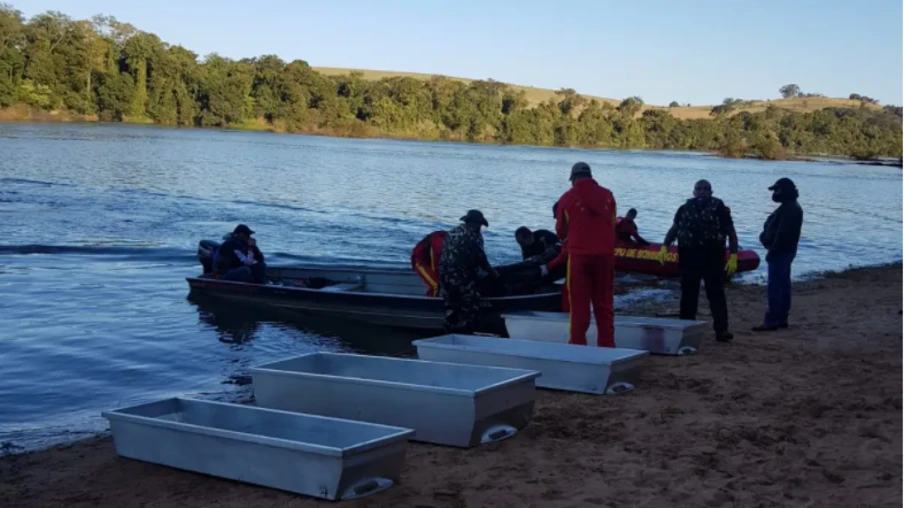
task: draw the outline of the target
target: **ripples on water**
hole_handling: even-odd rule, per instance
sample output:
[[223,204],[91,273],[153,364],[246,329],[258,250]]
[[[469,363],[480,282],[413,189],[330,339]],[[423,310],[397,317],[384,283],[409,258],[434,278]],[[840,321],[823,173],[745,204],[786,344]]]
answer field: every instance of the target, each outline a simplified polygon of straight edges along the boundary
[[[260,245],[272,263],[334,263],[394,267],[406,266],[412,245],[430,230],[451,227],[468,208],[482,208],[491,225],[485,236],[490,260],[501,265],[519,259],[512,233],[519,225],[552,228],[551,205],[567,187],[570,166],[579,159],[590,163],[598,180],[613,190],[621,210],[636,207],[642,236],[661,241],[674,213],[699,178],[707,178],[733,211],[742,247],[755,248],[763,220],[774,207],[767,189],[778,177],[790,176],[799,185],[806,218],[795,274],[901,260],[901,172],[897,169],[825,163],[775,163],[721,159],[689,153],[615,152],[331,138],[127,126],[0,124],[0,280],[3,327],[0,335],[0,440],[33,447],[104,427],[99,411],[154,398],[192,393],[221,398],[248,396],[247,369],[256,363],[318,349],[409,354],[411,337],[336,323],[313,322],[267,313],[243,313],[206,302],[188,302],[185,277],[197,274],[195,250],[199,238],[217,239],[241,221],[257,231]],[[762,270],[744,278],[761,280]]]

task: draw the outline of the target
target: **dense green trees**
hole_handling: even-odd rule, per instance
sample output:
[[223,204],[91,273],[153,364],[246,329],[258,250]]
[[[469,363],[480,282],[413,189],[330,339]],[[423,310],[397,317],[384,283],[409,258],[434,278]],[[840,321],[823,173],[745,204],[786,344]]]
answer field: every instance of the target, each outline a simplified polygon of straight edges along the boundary
[[855,93],[851,93],[849,97],[850,100],[857,100],[862,102],[874,104],[878,104],[879,102],[878,100],[867,96]]
[[[711,119],[680,120],[664,108],[646,108],[639,97],[629,97],[616,106],[587,98],[570,89],[560,90],[553,99],[531,106],[522,91],[492,80],[466,82],[437,76],[425,81],[405,76],[366,81],[359,73],[331,78],[316,72],[304,61],[285,62],[272,54],[238,61],[212,54],[202,58],[183,47],[166,44],[157,37],[109,17],[97,16],[89,21],[77,21],[57,12],[44,13],[26,21],[19,12],[0,3],[0,109],[22,103],[36,110],[60,110],[110,121],[131,121],[190,126],[253,128],[352,136],[383,136],[542,145],[718,151],[730,157],[751,154],[767,158],[782,158],[788,153],[830,153],[866,158],[880,155],[901,156],[901,107],[875,108],[868,97],[857,96],[862,102],[860,108],[828,109],[803,114],[771,107],[758,113],[738,112],[750,103],[730,98],[712,110]],[[782,87],[783,96],[801,96],[799,86]]]
[[781,87],[779,91],[783,98],[792,98],[797,97],[801,95],[801,91],[800,87],[796,84],[789,84]]

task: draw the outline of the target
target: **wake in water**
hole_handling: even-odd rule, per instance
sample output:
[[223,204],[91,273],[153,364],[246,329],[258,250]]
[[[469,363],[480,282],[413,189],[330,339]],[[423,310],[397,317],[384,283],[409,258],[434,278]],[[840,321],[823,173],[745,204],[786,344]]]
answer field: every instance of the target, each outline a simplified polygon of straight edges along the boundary
[[[197,252],[193,250],[137,244],[125,245],[53,245],[32,244],[28,245],[0,245],[0,256],[49,255],[64,255],[113,257],[121,261],[136,261],[184,263],[188,264],[197,262]],[[401,262],[390,262],[374,260],[366,257],[344,256],[327,257],[312,255],[300,255],[276,251],[278,252],[267,253],[268,259],[273,259],[279,264],[301,264],[314,267],[327,266],[336,268],[405,269],[406,265]]]

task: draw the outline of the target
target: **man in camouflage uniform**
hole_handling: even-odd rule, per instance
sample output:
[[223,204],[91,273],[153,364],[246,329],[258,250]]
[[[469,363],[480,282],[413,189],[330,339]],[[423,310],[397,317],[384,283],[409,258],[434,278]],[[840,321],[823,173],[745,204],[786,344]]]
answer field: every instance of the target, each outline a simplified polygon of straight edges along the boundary
[[478,292],[478,269],[482,269],[494,276],[498,276],[496,272],[490,265],[485,254],[481,226],[488,227],[488,223],[480,210],[470,210],[460,220],[464,223],[447,233],[440,258],[439,271],[441,291],[444,300],[445,312],[444,328],[446,333],[472,333],[477,323],[480,311],[480,296]]
[[[678,260],[681,271],[680,319],[695,320],[697,312],[701,278],[704,282],[713,320],[716,340],[724,342],[734,338],[728,329],[728,312],[724,289],[725,273],[730,277],[737,271],[738,240],[728,207],[719,199],[713,197],[711,184],[703,179],[695,184],[693,197],[680,207],[675,215],[673,224],[665,237],[658,259],[663,264],[669,247],[677,238],[678,242]],[[728,237],[730,254],[726,264],[724,241]]]

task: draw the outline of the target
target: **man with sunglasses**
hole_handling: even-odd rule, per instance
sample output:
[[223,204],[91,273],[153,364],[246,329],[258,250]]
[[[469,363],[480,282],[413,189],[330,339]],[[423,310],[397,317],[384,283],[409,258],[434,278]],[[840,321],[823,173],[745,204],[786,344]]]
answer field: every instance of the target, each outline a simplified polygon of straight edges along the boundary
[[[696,320],[701,279],[705,284],[705,288],[711,311],[716,340],[722,342],[730,341],[734,336],[728,331],[728,313],[724,290],[724,278],[726,273],[730,278],[737,270],[738,241],[729,210],[721,200],[712,196],[712,186],[707,180],[700,180],[695,184],[693,197],[680,207],[674,217],[674,221],[664,240],[658,256],[659,263],[664,263],[668,248],[677,238],[678,242],[678,260],[681,270],[681,286],[680,319]],[[727,236],[729,243],[730,257],[725,263],[724,240]]]

